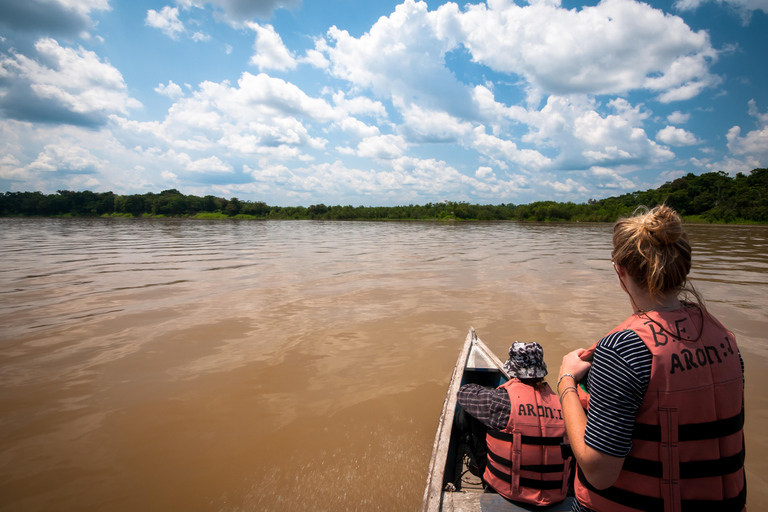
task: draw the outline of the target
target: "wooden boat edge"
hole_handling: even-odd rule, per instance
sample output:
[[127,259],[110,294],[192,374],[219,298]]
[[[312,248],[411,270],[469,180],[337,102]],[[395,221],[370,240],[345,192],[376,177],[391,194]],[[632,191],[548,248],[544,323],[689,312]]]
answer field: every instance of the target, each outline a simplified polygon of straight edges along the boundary
[[470,327],[453,372],[441,413],[430,461],[427,480],[422,509],[423,512],[440,512],[442,505],[443,483],[453,423],[454,412],[457,405],[457,396],[468,359],[473,347],[478,350],[502,372],[509,378],[500,360],[477,336],[474,328]]

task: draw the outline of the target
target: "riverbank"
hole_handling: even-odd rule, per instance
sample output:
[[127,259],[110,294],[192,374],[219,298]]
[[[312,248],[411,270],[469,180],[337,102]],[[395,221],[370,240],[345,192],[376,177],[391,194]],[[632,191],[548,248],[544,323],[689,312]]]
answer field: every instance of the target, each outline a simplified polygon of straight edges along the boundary
[[[545,218],[540,220],[535,218],[513,219],[486,219],[460,218],[453,215],[438,217],[410,218],[370,218],[366,217],[352,218],[327,218],[307,216],[263,216],[240,214],[230,216],[222,212],[202,212],[192,215],[171,215],[144,213],[136,216],[130,213],[107,213],[100,215],[74,215],[70,214],[50,215],[0,215],[0,218],[113,218],[136,219],[177,219],[235,221],[244,220],[255,221],[278,220],[315,220],[322,221],[411,222],[510,222],[533,223],[537,222],[550,223],[586,223],[611,224],[616,220],[570,220]],[[761,226],[768,225],[768,221],[756,221],[748,219],[708,219],[700,215],[683,215],[682,218],[685,224],[712,225],[730,225]]]
[[40,192],[7,192],[0,195],[0,216],[28,215],[43,216],[189,217],[206,219],[341,220],[392,220],[471,221],[511,220],[524,221],[613,222],[620,217],[629,216],[639,207],[666,204],[672,207],[691,223],[768,224],[768,169],[755,169],[748,175],[739,173],[733,178],[721,171],[698,175],[689,174],[654,189],[634,192],[598,200],[591,199],[584,203],[541,201],[525,204],[471,204],[467,202],[445,201],[421,205],[381,206],[364,206],[315,204],[308,206],[271,206],[264,202],[206,196],[185,195],[176,189],[165,190],[159,193],[120,195],[110,192],[96,193],[89,191],[60,191],[56,194],[45,195]]

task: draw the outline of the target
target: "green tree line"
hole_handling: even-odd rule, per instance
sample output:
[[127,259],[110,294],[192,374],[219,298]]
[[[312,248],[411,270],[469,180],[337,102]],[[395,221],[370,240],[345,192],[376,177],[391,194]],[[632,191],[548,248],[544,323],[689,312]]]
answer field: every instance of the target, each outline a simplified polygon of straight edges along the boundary
[[688,219],[706,222],[768,222],[768,169],[755,169],[748,174],[738,173],[734,178],[723,172],[712,172],[700,175],[689,174],[656,188],[582,203],[543,201],[517,205],[513,204],[483,205],[449,201],[416,205],[387,207],[377,206],[327,206],[323,204],[292,207],[269,206],[264,202],[222,198],[209,195],[202,197],[183,194],[174,188],[157,193],[119,195],[111,192],[59,191],[55,194],[44,194],[40,192],[6,192],[0,195],[0,216],[162,216],[212,218],[353,220],[498,220],[612,222],[621,216],[630,214],[640,205],[652,206],[667,203]]

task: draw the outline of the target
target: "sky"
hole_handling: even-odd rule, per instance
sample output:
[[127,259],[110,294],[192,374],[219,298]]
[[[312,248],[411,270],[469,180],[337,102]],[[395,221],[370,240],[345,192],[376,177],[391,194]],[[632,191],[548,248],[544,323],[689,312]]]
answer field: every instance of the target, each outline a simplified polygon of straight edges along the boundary
[[325,204],[384,206],[463,200],[475,204],[526,203],[542,200],[583,202],[656,187],[685,174],[723,171],[730,175],[768,166],[768,0],[678,0],[643,2],[631,0],[491,0],[466,3],[369,0],[0,0],[0,192],[78,190],[131,194],[176,189],[186,194],[232,197],[281,206]]

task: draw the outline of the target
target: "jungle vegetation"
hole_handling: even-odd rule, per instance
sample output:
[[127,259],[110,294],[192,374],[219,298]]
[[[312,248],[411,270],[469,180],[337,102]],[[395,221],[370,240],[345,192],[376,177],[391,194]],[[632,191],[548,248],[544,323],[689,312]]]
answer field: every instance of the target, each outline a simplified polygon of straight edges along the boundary
[[734,178],[723,172],[711,172],[700,175],[688,174],[656,188],[577,204],[571,202],[539,201],[528,204],[483,205],[448,201],[428,204],[387,207],[379,206],[327,206],[323,204],[292,207],[269,206],[264,202],[222,198],[209,195],[202,197],[181,194],[176,188],[156,193],[120,195],[111,192],[71,191],[60,190],[55,194],[44,194],[40,192],[6,192],[0,195],[0,216],[54,216],[191,217],[207,219],[306,219],[329,220],[479,220],[612,222],[621,216],[630,215],[639,205],[652,206],[665,203],[674,208],[689,221],[719,223],[768,223],[768,169],[755,169],[748,174],[738,173]]

